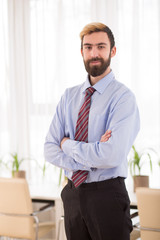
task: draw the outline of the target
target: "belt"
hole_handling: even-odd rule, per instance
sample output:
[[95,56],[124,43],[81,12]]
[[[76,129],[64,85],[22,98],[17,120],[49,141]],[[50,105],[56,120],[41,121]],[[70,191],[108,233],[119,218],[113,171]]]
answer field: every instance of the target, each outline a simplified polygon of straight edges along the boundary
[[[83,183],[77,188],[100,188],[105,186],[109,186],[107,187],[111,186],[117,182],[118,183],[124,183],[124,179],[126,178],[123,177],[119,177],[115,178],[109,179],[102,181],[87,183]],[[69,178],[68,180],[68,186],[71,188],[75,188],[74,184]]]

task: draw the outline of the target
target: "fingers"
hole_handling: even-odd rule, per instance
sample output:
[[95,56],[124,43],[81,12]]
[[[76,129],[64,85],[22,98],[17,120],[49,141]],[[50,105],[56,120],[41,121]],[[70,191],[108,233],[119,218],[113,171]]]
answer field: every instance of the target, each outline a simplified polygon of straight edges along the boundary
[[111,135],[111,130],[107,130],[104,135],[106,136]]
[[69,139],[68,137],[64,137],[61,142],[60,145],[61,150],[62,149],[62,145],[65,141]]
[[104,134],[104,136],[103,134],[100,140],[100,142],[104,142],[108,141],[111,136],[111,130],[107,130]]

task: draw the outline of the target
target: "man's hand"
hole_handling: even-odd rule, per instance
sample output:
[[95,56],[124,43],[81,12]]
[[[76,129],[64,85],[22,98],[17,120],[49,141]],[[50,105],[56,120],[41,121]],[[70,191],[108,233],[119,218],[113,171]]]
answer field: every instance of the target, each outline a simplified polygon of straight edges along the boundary
[[[104,135],[101,136],[100,142],[104,142],[108,141],[111,136],[111,130],[107,130]],[[62,150],[62,145],[65,141],[69,139],[68,137],[64,137],[62,140],[60,146]]]
[[111,136],[111,130],[107,130],[104,135],[101,136],[100,142],[104,142],[108,141]]
[[62,145],[65,141],[69,139],[68,137],[64,137],[62,140],[60,146],[62,150]]

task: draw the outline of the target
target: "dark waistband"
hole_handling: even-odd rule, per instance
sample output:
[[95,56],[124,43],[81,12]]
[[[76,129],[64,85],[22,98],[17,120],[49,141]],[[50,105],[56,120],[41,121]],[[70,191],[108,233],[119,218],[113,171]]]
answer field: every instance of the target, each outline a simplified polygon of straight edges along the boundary
[[[119,177],[115,178],[109,179],[102,181],[87,183],[83,183],[77,188],[100,188],[104,186],[111,186],[117,182],[122,183],[124,183],[124,179],[126,179],[122,177]],[[74,183],[72,181],[68,179],[68,186],[71,188],[75,188]]]

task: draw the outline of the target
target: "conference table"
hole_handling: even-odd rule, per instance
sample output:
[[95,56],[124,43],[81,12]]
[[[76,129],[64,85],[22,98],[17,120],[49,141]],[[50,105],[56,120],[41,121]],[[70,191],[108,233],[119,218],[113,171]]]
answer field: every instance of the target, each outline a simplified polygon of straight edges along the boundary
[[60,195],[62,188],[63,187],[58,187],[57,184],[53,184],[45,183],[46,184],[41,183],[37,184],[29,184],[29,188],[31,197],[33,203],[42,203],[42,205],[41,209],[44,209],[49,206],[54,207],[55,211],[55,220],[54,218],[56,229],[55,228],[56,233],[56,238],[57,240],[59,222],[61,218],[64,214],[63,209],[63,207]]
[[[137,219],[136,219],[138,216],[137,202],[136,198],[136,194],[132,191],[128,191],[128,192],[130,199],[131,203],[130,201],[130,213],[133,224],[133,225],[137,223]],[[139,222],[139,219],[138,220]]]

